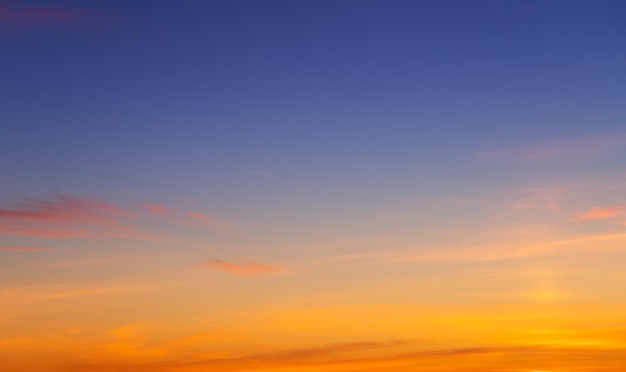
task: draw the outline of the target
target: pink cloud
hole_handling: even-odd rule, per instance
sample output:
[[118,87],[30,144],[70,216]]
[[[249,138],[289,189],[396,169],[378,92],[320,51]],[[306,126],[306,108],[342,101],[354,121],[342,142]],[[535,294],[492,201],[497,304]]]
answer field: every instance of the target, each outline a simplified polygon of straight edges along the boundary
[[193,220],[198,223],[212,225],[220,224],[220,222],[215,219],[208,216],[200,212],[188,210],[189,211],[185,211],[185,215]]
[[28,247],[17,246],[0,246],[0,252],[32,252],[53,251],[61,251],[61,249],[51,248]]
[[171,214],[170,219],[174,222],[182,225],[202,227],[202,226],[207,227],[216,228],[222,231],[229,228],[225,223],[213,217],[197,211],[190,210],[186,210],[178,213]]
[[616,217],[626,214],[626,209],[622,206],[609,206],[607,207],[594,207],[589,209],[585,212],[578,216],[578,220],[604,219]]
[[0,219],[9,219],[39,221],[54,221],[58,222],[83,221],[86,219],[110,226],[120,224],[114,216],[137,217],[136,213],[128,211],[116,205],[92,199],[72,197],[60,195],[56,195],[56,200],[45,200],[34,198],[23,197],[20,202],[16,204],[14,208],[0,208]]
[[142,206],[152,214],[157,215],[162,215],[168,212],[169,208],[164,205],[160,204],[148,203],[144,203]]
[[240,263],[236,263],[215,259],[214,259],[207,262],[204,266],[210,269],[220,271],[226,272],[238,275],[246,275],[244,276],[252,275],[269,274],[283,272],[284,270],[282,267],[260,263],[255,261],[247,260]]
[[62,195],[56,195],[47,199],[23,197],[17,200],[13,205],[7,206],[0,205],[0,234],[54,238],[101,237],[119,237],[137,239],[155,239],[156,237],[138,230],[136,226],[136,220],[151,215],[172,223],[199,227],[207,225],[225,227],[223,223],[202,213],[195,211],[174,211],[162,204],[152,203],[146,203],[140,204],[133,210],[100,200]]
[[80,21],[97,13],[93,10],[83,8],[63,7],[26,6],[16,2],[6,1],[0,1],[0,22],[26,26],[54,24],[55,23],[68,23]]
[[127,220],[139,216],[135,213],[124,209],[116,205],[93,199],[79,198],[62,195],[56,195],[53,199],[47,200],[32,198],[21,198],[19,202],[10,207],[0,207],[0,233],[25,236],[33,236],[53,238],[85,237],[92,236],[110,236],[144,238],[148,236],[139,232],[132,226],[128,224]]
[[227,226],[223,222],[213,217],[201,212],[193,210],[176,210],[162,204],[150,203],[143,203],[142,207],[153,215],[162,217],[173,223],[190,226],[202,226],[223,227]]

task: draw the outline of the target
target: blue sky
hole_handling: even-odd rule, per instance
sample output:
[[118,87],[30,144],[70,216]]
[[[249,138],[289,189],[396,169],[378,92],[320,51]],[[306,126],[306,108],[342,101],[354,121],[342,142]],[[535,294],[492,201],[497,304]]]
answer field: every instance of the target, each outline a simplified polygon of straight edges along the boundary
[[423,1],[302,2],[190,1],[183,5],[168,1],[154,1],[148,6],[139,3],[86,1],[81,6],[95,11],[91,18],[74,24],[3,25],[3,70],[8,72],[0,93],[6,103],[1,119],[7,126],[3,147],[4,168],[34,183],[33,173],[64,176],[51,188],[82,183],[91,188],[110,187],[101,176],[114,179],[153,175],[152,182],[168,182],[158,175],[160,169],[172,170],[187,178],[232,171],[305,172],[391,172],[461,166],[477,152],[510,145],[618,132],[623,124],[624,72],[624,27],[619,15],[625,6],[618,1],[504,2]]

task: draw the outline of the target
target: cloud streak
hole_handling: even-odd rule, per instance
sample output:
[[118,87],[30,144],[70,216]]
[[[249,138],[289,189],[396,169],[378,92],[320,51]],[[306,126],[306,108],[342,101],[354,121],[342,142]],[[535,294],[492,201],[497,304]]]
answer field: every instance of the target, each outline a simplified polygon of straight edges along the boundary
[[23,5],[17,2],[9,1],[0,1],[0,23],[12,24],[23,26],[34,26],[49,25],[67,23],[73,23],[93,16],[97,13],[93,10],[83,8],[65,7],[35,6],[29,6]]
[[[145,293],[153,291],[170,290],[175,287],[184,286],[189,283],[182,281],[170,281],[150,280],[132,281],[128,279],[104,282],[78,283],[69,282],[56,284],[30,285],[0,288],[0,322],[10,319],[48,314],[55,306],[65,303],[70,303],[74,299],[86,297],[98,298],[122,296],[134,293]],[[0,361],[0,371],[3,365]]]
[[182,225],[195,226],[226,227],[226,224],[219,220],[204,213],[194,210],[175,210],[162,204],[148,203],[142,203],[142,208],[146,210],[150,215],[162,217],[167,219],[171,222]]
[[263,371],[283,371],[326,370],[330,368],[334,371],[430,371],[451,371],[474,372],[506,367],[526,368],[543,360],[556,358],[566,360],[575,356],[577,361],[591,363],[611,357],[617,366],[624,359],[623,348],[593,348],[555,347],[540,345],[490,346],[406,351],[402,353],[399,349],[412,345],[408,341],[389,341],[387,342],[361,342],[334,344],[314,348],[294,349],[271,352],[233,355],[227,352],[224,356],[212,358],[193,357],[149,362],[76,362],[66,365],[71,369],[85,371],[204,371],[208,370],[221,372],[258,370]]
[[250,260],[247,260],[237,263],[216,259],[214,259],[207,262],[203,265],[206,268],[213,270],[225,272],[237,275],[247,276],[279,273],[284,271],[283,267],[265,264]]
[[33,247],[11,246],[0,246],[0,252],[35,252],[56,251],[61,251],[64,249],[50,248]]
[[185,211],[185,215],[197,224],[216,225],[220,224],[220,222],[200,212],[189,210]]
[[581,214],[576,218],[579,220],[584,220],[607,219],[621,216],[626,213],[626,209],[622,206],[607,206],[605,207],[593,207]]
[[556,240],[538,244],[518,245],[496,245],[474,246],[452,249],[406,250],[375,252],[367,252],[329,257],[322,261],[327,263],[366,264],[386,264],[432,262],[445,263],[465,263],[519,259],[542,256],[604,251],[614,251],[625,250],[626,234],[606,234],[602,235],[593,235],[564,240]]
[[508,158],[531,161],[536,161],[559,157],[569,157],[599,153],[609,150],[625,146],[626,144],[626,134],[611,136],[601,136],[578,139],[566,140],[558,140],[533,144],[493,150],[481,153],[484,156],[490,158]]
[[128,219],[136,219],[139,215],[116,205],[93,199],[72,197],[59,194],[48,200],[24,197],[12,206],[0,208],[0,233],[5,234],[54,238],[88,237],[95,236],[108,236],[134,238],[150,238],[147,234],[141,233],[128,223]]
[[46,199],[26,197],[20,198],[11,205],[0,206],[0,234],[49,238],[73,238],[110,237],[153,240],[158,237],[141,231],[136,226],[137,220],[150,216],[161,218],[174,224],[182,224],[199,227],[203,226],[218,227],[226,226],[223,223],[200,212],[194,211],[177,212],[162,204],[144,203],[131,209],[115,204],[91,198],[83,198],[58,194]]
[[161,204],[149,203],[143,203],[142,206],[149,212],[154,215],[163,215],[169,212],[169,208],[166,206]]

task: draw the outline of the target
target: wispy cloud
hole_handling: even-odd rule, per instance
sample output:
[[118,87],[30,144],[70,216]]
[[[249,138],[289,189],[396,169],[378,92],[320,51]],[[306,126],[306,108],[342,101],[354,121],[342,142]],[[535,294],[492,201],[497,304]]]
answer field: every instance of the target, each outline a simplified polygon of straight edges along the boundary
[[[137,363],[95,362],[75,362],[67,367],[83,370],[92,370],[96,371],[113,370],[127,371],[132,370],[143,370],[148,366],[154,371],[165,371],[173,369],[180,370],[204,370],[227,371],[256,370],[281,370],[293,368],[305,368],[325,366],[335,366],[359,364],[365,360],[369,362],[380,359],[384,361],[386,357],[365,357],[364,353],[378,352],[406,345],[407,341],[384,341],[380,342],[359,342],[332,344],[317,347],[286,349],[262,352],[235,353],[229,352],[213,358],[199,355],[184,359],[173,359],[156,362]],[[151,350],[144,353],[149,355]]]
[[68,260],[52,262],[47,262],[37,265],[37,267],[71,267],[90,266],[97,265],[114,263],[118,262],[128,262],[136,258],[135,257],[126,255],[126,256],[99,257],[91,258],[85,258]]
[[217,259],[213,259],[205,263],[203,267],[210,269],[234,274],[247,276],[254,275],[269,274],[283,272],[284,268],[278,266],[260,263],[252,260],[247,260],[237,263],[225,261]]
[[623,206],[606,206],[602,207],[593,207],[581,214],[576,218],[579,220],[586,220],[603,219],[607,219],[621,216],[626,213],[626,208]]
[[203,226],[218,227],[222,228],[227,226],[224,222],[216,218],[195,210],[177,210],[162,204],[150,203],[144,203],[140,205],[152,215],[162,217],[167,219],[171,222],[178,224],[190,226]]
[[[146,292],[162,290],[189,284],[183,281],[172,281],[146,280],[134,281],[127,279],[106,282],[74,283],[69,282],[55,284],[29,285],[0,288],[0,321],[15,318],[49,313],[56,306],[61,306],[65,303],[74,299],[88,297],[99,298],[122,295],[138,292]],[[0,362],[0,371],[3,366]]]
[[328,263],[365,264],[385,264],[431,262],[451,263],[460,262],[478,262],[519,259],[531,257],[564,254],[605,251],[625,250],[626,234],[605,234],[585,236],[571,239],[556,240],[535,244],[491,244],[456,248],[438,249],[403,250],[376,252],[369,252],[329,257],[324,261]]
[[149,215],[161,218],[172,223],[199,226],[221,227],[225,226],[221,221],[196,211],[189,211],[177,212],[162,204],[150,203],[141,204],[139,209],[136,204],[134,209],[95,199],[70,196],[59,194],[47,199],[24,197],[18,199],[11,205],[0,206],[0,234],[54,238],[101,237],[117,237],[137,239],[156,239],[156,236],[140,231],[136,221]]
[[79,21],[95,15],[96,11],[84,8],[54,6],[31,6],[15,1],[0,1],[0,23],[6,23],[24,26],[35,26],[48,25],[60,23],[70,23]]
[[54,248],[30,247],[16,246],[15,246],[0,246],[0,252],[34,252],[55,251],[61,251],[64,249]]
[[0,308],[2,308],[0,315],[0,321],[8,319],[36,314],[43,314],[51,310],[48,306],[38,306],[44,304],[48,305],[52,302],[57,301],[65,301],[80,297],[91,296],[99,297],[104,296],[112,296],[155,288],[155,284],[142,283],[140,284],[116,283],[93,284],[83,285],[66,283],[62,284],[38,285],[7,288],[0,288]]
[[499,149],[483,152],[482,155],[491,158],[509,158],[523,160],[542,160],[557,157],[568,157],[580,155],[586,155],[603,152],[626,145],[626,134],[621,134],[610,136],[601,136],[585,138],[561,140],[557,140],[532,144]]
[[189,218],[188,222],[192,224],[216,225],[221,225],[222,223],[216,219],[209,216],[203,213],[196,211],[188,210],[184,212],[185,216]]
[[121,208],[115,205],[92,199],[72,197],[59,194],[52,200],[46,200],[34,198],[24,197],[11,209],[0,209],[0,218],[18,219],[34,221],[55,221],[62,222],[92,220],[102,224],[111,226],[121,224],[112,216],[136,217],[136,214]]
[[[614,361],[611,365],[619,365],[624,359],[623,348],[605,348],[559,347],[542,345],[494,346],[449,348],[426,350],[415,349],[403,352],[412,343],[403,341],[390,341],[386,342],[361,342],[334,344],[314,348],[292,349],[261,353],[229,353],[211,358],[193,357],[165,360],[161,357],[159,361],[141,362],[83,362],[77,361],[67,365],[70,369],[92,371],[153,371],[230,371],[282,371],[327,370],[350,372],[351,371],[444,371],[475,372],[488,370],[513,371],[512,366],[519,368],[531,366],[545,360],[566,360],[576,357],[577,362],[594,363],[607,358]],[[516,371],[538,371],[535,369],[516,369]]]
[[138,214],[113,204],[93,199],[72,197],[60,194],[48,200],[24,197],[11,206],[0,208],[0,233],[5,234],[58,238],[98,236],[107,236],[141,238],[148,238],[149,236],[141,233],[128,223],[128,219],[137,218]]
[[169,212],[169,208],[166,206],[161,204],[149,203],[143,203],[142,205],[146,210],[152,214],[157,215],[163,215]]

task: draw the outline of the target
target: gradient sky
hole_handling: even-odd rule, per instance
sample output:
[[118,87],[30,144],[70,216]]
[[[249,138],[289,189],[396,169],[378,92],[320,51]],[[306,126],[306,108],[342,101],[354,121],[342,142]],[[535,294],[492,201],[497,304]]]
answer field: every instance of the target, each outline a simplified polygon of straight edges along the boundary
[[626,5],[622,0],[481,1],[419,0],[79,0],[0,0],[0,349],[0,369],[4,372],[228,372],[623,372],[626,361]]

